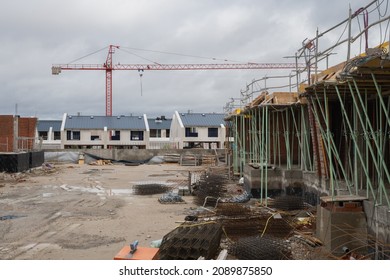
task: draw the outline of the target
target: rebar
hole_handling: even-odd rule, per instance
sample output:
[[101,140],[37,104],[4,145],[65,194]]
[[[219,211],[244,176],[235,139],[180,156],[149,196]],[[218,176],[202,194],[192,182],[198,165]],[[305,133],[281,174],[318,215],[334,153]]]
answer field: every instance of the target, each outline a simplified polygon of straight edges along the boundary
[[222,234],[222,228],[220,224],[216,223],[201,223],[199,224],[192,224],[186,225],[184,224],[167,234],[163,239],[159,251],[159,258],[162,260],[195,260],[202,256],[206,259],[211,259],[215,257],[219,247]]
[[209,173],[210,174],[205,173],[201,177],[197,185],[193,189],[195,196],[194,203],[198,205],[209,206],[215,206],[218,200],[224,195],[226,191],[225,187],[227,180],[225,175]]
[[304,201],[302,197],[292,196],[279,196],[274,199],[269,201],[269,207],[274,208],[285,211],[296,210],[300,210],[305,208],[305,206]]
[[239,239],[236,243],[232,245],[229,249],[230,254],[231,254],[242,260],[283,260],[292,258],[291,253],[291,248],[289,245],[289,243],[284,240],[277,238],[269,236],[264,236],[262,237],[257,236],[253,237],[248,237]]
[[150,195],[164,193],[168,191],[169,189],[170,188],[166,185],[159,183],[143,183],[141,184],[137,184],[133,186],[134,194],[139,195]]

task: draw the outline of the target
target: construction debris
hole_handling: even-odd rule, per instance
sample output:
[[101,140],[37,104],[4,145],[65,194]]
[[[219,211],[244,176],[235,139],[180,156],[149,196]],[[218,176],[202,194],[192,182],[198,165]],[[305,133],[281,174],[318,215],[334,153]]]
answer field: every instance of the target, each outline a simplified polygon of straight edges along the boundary
[[180,165],[183,166],[196,166],[200,165],[200,162],[198,157],[196,156],[198,155],[190,154],[184,154],[186,155],[181,155],[180,160]]
[[160,203],[165,204],[170,204],[185,203],[185,202],[180,195],[176,194],[172,192],[170,192],[163,194],[158,200]]
[[201,163],[202,165],[211,166],[215,166],[217,163],[217,159],[216,155],[208,155],[204,154],[203,156],[202,154]]
[[112,165],[112,164],[111,160],[106,160],[100,159],[89,163],[89,165],[103,166],[104,165]]
[[180,159],[180,154],[165,154],[164,157],[165,162],[170,163],[179,163]]

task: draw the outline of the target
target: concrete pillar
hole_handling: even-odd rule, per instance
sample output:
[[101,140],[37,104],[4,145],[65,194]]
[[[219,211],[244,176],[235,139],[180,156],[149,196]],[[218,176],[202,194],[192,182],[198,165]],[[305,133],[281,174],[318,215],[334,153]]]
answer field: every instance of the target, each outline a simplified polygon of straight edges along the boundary
[[18,145],[19,129],[19,120],[20,116],[19,115],[15,115],[14,117],[13,134],[13,152],[17,152],[19,149]]

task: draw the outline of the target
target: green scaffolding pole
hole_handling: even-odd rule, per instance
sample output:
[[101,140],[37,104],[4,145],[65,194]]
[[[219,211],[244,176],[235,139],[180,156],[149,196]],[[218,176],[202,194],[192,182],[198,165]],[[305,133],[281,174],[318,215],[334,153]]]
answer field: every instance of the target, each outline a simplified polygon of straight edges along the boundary
[[272,150],[273,154],[272,159],[273,157],[273,164],[276,165],[277,153],[277,141],[278,135],[277,137],[276,130],[275,117],[276,113],[274,112],[271,113],[272,119],[272,138],[273,148]]
[[295,133],[293,133],[293,137],[295,138],[296,136],[298,140],[298,146],[300,150],[298,153],[298,157],[300,154],[300,158],[298,158],[298,165],[300,164],[302,170],[302,164],[304,165],[303,163],[304,159],[302,154],[304,149],[303,146],[303,139],[302,139],[299,137],[301,134],[298,127],[295,117],[295,113],[292,107],[290,107],[291,114],[293,119],[294,129],[295,127]]
[[[388,182],[390,182],[390,175],[384,160],[378,140],[376,135],[370,122],[368,122],[369,132],[371,134],[367,134],[365,130],[365,135],[371,135],[379,155],[380,163],[376,162],[375,154],[371,145],[368,146],[370,151],[372,155],[373,162],[379,175],[382,169],[385,173]],[[353,83],[355,87],[358,99],[360,103],[365,118],[367,119],[369,118],[368,114],[361,97],[360,91],[355,79],[353,79]],[[385,195],[386,201],[390,207],[390,202],[384,185],[384,181],[382,176],[379,177],[379,188]],[[350,88],[353,101],[356,107],[358,107],[355,95],[350,82],[347,82]],[[364,122],[363,118],[358,110],[358,116],[361,124],[363,127]],[[379,205],[383,203],[382,201],[379,201]]]
[[278,162],[279,168],[281,165],[281,152],[280,135],[281,137],[279,122],[279,115],[280,115],[277,111],[276,114],[276,123],[277,139],[277,150],[278,158]]
[[268,168],[269,154],[268,156],[269,150],[269,145],[270,141],[269,136],[270,138],[269,124],[268,113],[269,109],[267,105],[265,108],[266,110],[265,133],[266,131],[265,146],[265,156],[266,160],[265,173],[265,204],[267,207],[268,203],[268,183],[267,185],[268,179]]
[[286,120],[284,119],[285,115],[284,113],[281,117],[282,118],[283,134],[285,138],[286,156],[286,162],[287,166],[286,169],[289,170],[291,169],[291,161],[290,154],[291,156],[290,149],[290,144],[289,129],[288,125],[289,125],[287,118]]
[[[305,111],[303,106],[301,106],[301,123],[302,123],[301,127],[303,127],[303,131],[301,132],[302,136],[301,136],[303,140],[302,140],[304,143],[303,147],[305,164],[305,170],[308,170],[313,171],[312,159],[311,156],[314,153],[310,153],[310,139],[307,138],[310,137],[310,133],[308,129],[307,130],[306,121],[308,119],[305,115]],[[306,159],[308,162],[309,170],[307,167]]]
[[261,111],[262,116],[261,119],[261,125],[260,144],[260,189],[261,203],[263,203],[264,187],[264,149],[265,145],[264,141],[265,123],[265,111],[263,107],[259,107]]
[[[385,151],[387,136],[386,138],[387,133],[387,129],[390,124],[389,114],[389,110],[390,98],[388,98],[388,103],[387,108],[383,99],[381,87],[378,84],[375,76],[374,73],[371,73],[372,78],[374,82],[378,97],[381,110],[377,110],[379,111],[380,125],[379,133],[380,139],[380,155],[383,155]],[[382,134],[383,120],[382,115],[382,111],[385,115],[386,119],[387,120],[384,134]],[[383,171],[386,166],[385,162],[386,161],[382,160],[382,164],[384,168],[381,169],[382,173],[382,174],[378,174],[378,176],[383,176]],[[380,193],[380,202],[381,204],[383,199],[382,192],[380,192]],[[386,191],[384,191],[386,195],[387,195]],[[383,188],[384,190],[384,185]]]
[[237,174],[239,171],[239,150],[241,145],[239,140],[238,121],[238,115],[234,116],[234,128],[233,132],[234,136],[233,155],[233,170],[234,174]]
[[243,175],[243,169],[246,162],[246,137],[245,120],[245,115],[242,115],[241,118],[241,136],[243,140],[242,141],[241,155],[240,168],[240,177],[244,176]]
[[[329,151],[332,147],[329,147],[332,142],[332,141],[328,138],[332,136],[328,132],[328,125],[326,121],[327,128],[326,132],[322,127],[317,109],[315,108],[317,107],[314,103],[312,97],[310,97],[313,104],[313,106],[312,106],[315,119],[320,124],[319,126],[321,135],[326,141],[323,142],[329,159],[329,165],[332,159],[330,156]],[[333,180],[336,175],[334,172],[333,168],[329,168],[329,174],[330,186],[332,193],[333,196],[334,194],[334,189]],[[320,107],[322,113],[323,115],[323,113],[318,97],[316,99],[319,107]],[[337,179],[335,182],[337,183]]]
[[[345,120],[348,126],[352,140],[354,143],[355,149],[361,163],[362,167],[367,179],[367,183],[368,183],[374,199],[376,200],[376,196],[374,192],[371,180],[369,174],[368,168],[361,154],[360,150],[358,146],[357,136],[353,129],[347,113],[345,109],[344,103],[341,96],[338,86],[335,86],[336,91],[338,96],[344,117]],[[368,142],[367,140],[366,143]]]
[[[334,196],[334,187],[333,189],[334,183],[338,187],[339,185],[337,180],[335,180],[337,177],[336,171],[333,167],[333,155],[339,165],[344,178],[347,184],[348,191],[350,194],[352,193],[351,188],[351,183],[345,170],[332,135],[330,131],[329,119],[328,104],[328,100],[326,96],[326,91],[324,91],[324,100],[326,113],[322,108],[317,93],[315,92],[318,105],[322,116],[325,121],[326,125],[326,133],[320,124],[320,128],[321,134],[326,136],[326,142],[323,143],[326,147],[329,159],[329,164],[330,170],[329,168],[330,183],[332,194]],[[314,107],[315,115],[317,122],[320,123],[319,117],[317,111],[316,106],[312,106]]]

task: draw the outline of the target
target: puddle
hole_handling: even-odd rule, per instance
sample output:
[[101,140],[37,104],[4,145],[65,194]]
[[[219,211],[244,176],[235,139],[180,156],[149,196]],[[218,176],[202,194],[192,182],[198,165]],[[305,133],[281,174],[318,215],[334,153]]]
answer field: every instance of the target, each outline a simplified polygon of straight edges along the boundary
[[5,216],[0,216],[0,220],[9,220],[17,218],[26,217],[26,215],[3,215]]
[[104,173],[111,173],[116,169],[100,169],[92,168],[94,169],[90,169],[81,173],[82,174],[89,174]]

